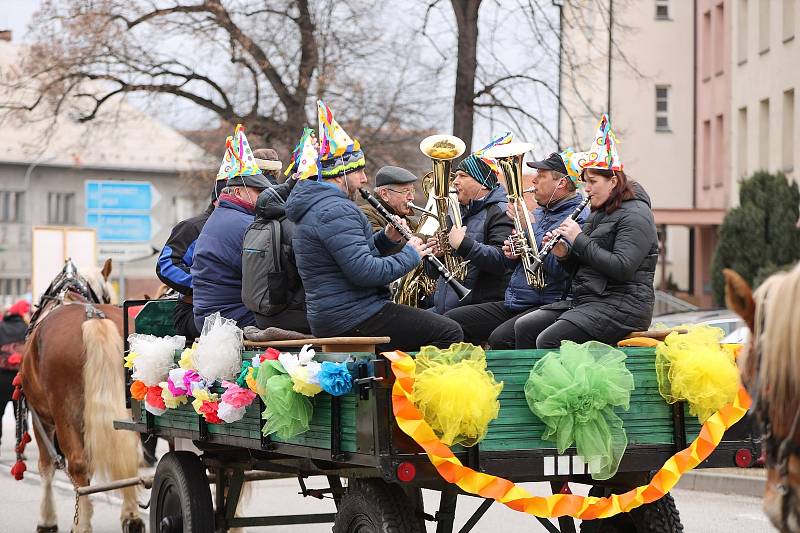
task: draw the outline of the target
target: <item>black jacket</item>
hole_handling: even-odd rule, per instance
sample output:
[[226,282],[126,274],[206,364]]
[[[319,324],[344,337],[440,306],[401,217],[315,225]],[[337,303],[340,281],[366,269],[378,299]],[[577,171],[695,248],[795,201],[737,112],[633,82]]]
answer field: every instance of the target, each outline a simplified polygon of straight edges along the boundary
[[598,340],[612,345],[633,331],[647,329],[652,319],[654,303],[654,277],[659,251],[659,245],[649,196],[638,183],[634,183],[635,198],[622,203],[621,207],[609,215],[602,210],[593,211],[575,240],[570,254],[566,259],[566,267],[574,271],[572,286],[574,307],[559,317],[579,327]]
[[8,358],[15,353],[22,354],[24,346],[27,329],[28,326],[21,316],[17,315],[6,315],[0,323],[0,370],[11,370],[15,371],[19,368],[19,364],[9,363]]
[[196,241],[214,208],[211,204],[202,214],[179,222],[173,229],[162,250],[156,265],[156,272],[159,279],[166,285],[183,294],[192,294],[192,280],[190,270],[193,260],[193,255]]

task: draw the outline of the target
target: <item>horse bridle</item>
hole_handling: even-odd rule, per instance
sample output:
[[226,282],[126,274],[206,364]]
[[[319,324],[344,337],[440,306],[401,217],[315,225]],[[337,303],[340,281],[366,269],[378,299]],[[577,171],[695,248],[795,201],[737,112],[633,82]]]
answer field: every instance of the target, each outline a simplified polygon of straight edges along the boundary
[[82,299],[89,303],[100,304],[110,304],[110,298],[108,294],[103,293],[102,297],[98,297],[91,285],[85,278],[81,276],[69,261],[63,269],[41,296],[40,302],[30,320],[28,330],[28,335],[32,331],[46,305],[47,302],[55,302],[58,304],[62,304],[67,294],[71,292],[77,295]]
[[[768,469],[776,469],[780,477],[775,489],[781,496],[780,509],[780,519],[781,531],[789,531],[787,522],[790,502],[795,492],[789,480],[789,462],[792,455],[800,456],[800,445],[796,441],[795,436],[800,423],[800,408],[796,411],[789,431],[783,439],[779,440],[773,435],[769,412],[769,402],[762,396],[761,377],[761,355],[760,338],[754,338],[751,348],[754,352],[750,355],[756,357],[755,365],[756,371],[753,387],[749,391],[753,400],[751,408],[756,417],[761,432],[764,454],[765,464]],[[765,317],[762,312],[760,323],[759,336],[763,334]]]

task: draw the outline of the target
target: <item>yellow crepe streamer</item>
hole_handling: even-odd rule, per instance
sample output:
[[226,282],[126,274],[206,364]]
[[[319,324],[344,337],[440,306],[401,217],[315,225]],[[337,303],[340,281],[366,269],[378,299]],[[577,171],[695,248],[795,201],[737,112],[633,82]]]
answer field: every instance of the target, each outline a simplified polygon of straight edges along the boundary
[[725,431],[743,417],[751,403],[750,397],[744,388],[740,388],[732,403],[721,408],[704,423],[698,436],[689,447],[673,455],[653,477],[649,484],[632,489],[624,493],[601,498],[568,494],[558,494],[545,497],[535,496],[506,479],[476,471],[462,465],[452,452],[435,434],[415,405],[413,391],[416,374],[416,364],[413,358],[403,352],[395,351],[382,353],[389,360],[396,379],[392,391],[392,401],[395,418],[400,429],[421,446],[441,476],[447,481],[456,485],[466,492],[495,500],[515,510],[544,518],[554,518],[567,515],[584,520],[610,517],[658,500],[673,488],[684,473],[696,467],[712,453],[721,440]]

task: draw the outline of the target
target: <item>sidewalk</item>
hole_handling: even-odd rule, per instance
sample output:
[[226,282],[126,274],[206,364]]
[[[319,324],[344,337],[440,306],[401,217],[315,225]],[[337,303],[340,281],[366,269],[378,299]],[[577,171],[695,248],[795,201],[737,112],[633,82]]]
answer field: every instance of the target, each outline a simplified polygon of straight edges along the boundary
[[677,486],[678,489],[756,497],[759,498],[763,497],[765,488],[766,470],[762,468],[751,468],[747,469],[737,468],[716,468],[714,469],[702,469],[688,472],[682,477]]

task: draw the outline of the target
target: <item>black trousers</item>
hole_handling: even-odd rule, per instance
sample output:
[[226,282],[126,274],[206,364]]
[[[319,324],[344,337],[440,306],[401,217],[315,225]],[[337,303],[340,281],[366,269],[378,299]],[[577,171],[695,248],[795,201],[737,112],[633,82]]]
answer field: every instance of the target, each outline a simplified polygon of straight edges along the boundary
[[391,338],[391,343],[377,346],[378,351],[400,350],[405,351],[417,351],[421,346],[431,345],[444,348],[463,340],[463,333],[460,325],[453,320],[430,311],[392,303],[387,303],[383,309],[351,330],[341,334],[341,336],[387,336]]
[[306,334],[310,334],[311,332],[307,319],[306,312],[301,310],[286,310],[275,315],[269,316],[254,313],[256,324],[259,329],[265,329],[269,327],[274,327]]
[[518,319],[514,325],[517,349],[524,349],[535,348],[542,349],[559,348],[562,340],[570,340],[580,344],[594,339],[588,333],[566,320],[558,319],[567,310],[538,309]]
[[519,311],[511,311],[505,305],[503,301],[468,305],[456,308],[448,312],[445,316],[452,319],[461,325],[464,335],[464,341],[477,345],[487,342],[491,349],[504,350],[515,348],[515,333],[514,326],[518,318],[534,310],[530,309]]
[[201,335],[195,324],[193,313],[193,307],[191,303],[187,303],[179,299],[174,311],[173,318],[176,334],[179,335],[185,336],[189,343]]
[[13,387],[12,382],[17,373],[17,370],[12,370],[0,369],[0,440],[2,440],[2,419],[8,403],[12,401]]

